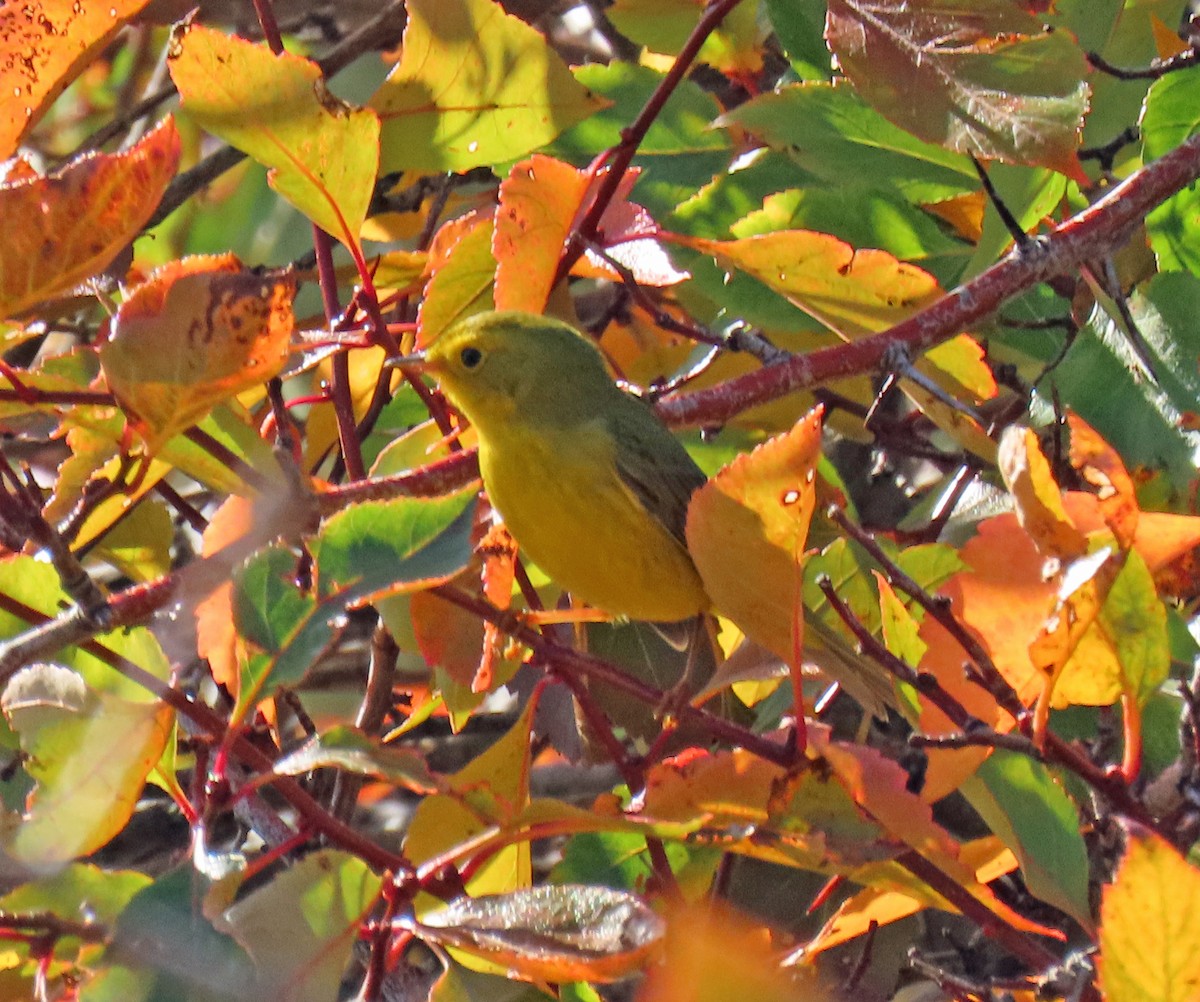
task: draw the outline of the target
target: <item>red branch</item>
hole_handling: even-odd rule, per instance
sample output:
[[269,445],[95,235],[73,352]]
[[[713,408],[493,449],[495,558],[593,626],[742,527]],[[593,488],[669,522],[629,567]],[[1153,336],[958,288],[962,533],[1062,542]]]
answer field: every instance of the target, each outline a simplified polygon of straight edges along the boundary
[[1082,264],[1115,251],[1151,210],[1200,177],[1200,134],[1135,173],[1093,204],[1040,239],[1028,250],[1014,250],[990,268],[906,320],[877,335],[820,350],[771,365],[706,390],[668,396],[658,403],[660,415],[672,426],[719,425],[751,407],[830,381],[878,369],[889,347],[901,344],[914,356],[950,338],[995,312],[1003,303],[1040,282],[1075,271]]

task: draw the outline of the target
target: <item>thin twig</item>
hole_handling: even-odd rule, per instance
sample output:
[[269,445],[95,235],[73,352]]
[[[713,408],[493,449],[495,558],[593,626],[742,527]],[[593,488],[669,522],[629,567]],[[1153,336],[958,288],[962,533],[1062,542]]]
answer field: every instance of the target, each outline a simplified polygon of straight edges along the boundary
[[602,217],[616,194],[641,143],[668,100],[684,77],[706,40],[741,0],[710,0],[702,16],[680,50],[674,62],[633,123],[622,131],[620,143],[600,159],[607,162],[607,171],[592,203],[569,237],[552,284],[556,286],[569,272],[591,241],[595,240]]

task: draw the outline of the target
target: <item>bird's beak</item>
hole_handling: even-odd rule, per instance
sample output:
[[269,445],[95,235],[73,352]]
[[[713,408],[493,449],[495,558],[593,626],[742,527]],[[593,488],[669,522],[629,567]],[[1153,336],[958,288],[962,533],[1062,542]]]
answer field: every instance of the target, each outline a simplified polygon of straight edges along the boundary
[[433,367],[425,351],[418,351],[407,355],[401,355],[388,359],[385,363],[387,367],[410,369],[420,372],[431,371]]

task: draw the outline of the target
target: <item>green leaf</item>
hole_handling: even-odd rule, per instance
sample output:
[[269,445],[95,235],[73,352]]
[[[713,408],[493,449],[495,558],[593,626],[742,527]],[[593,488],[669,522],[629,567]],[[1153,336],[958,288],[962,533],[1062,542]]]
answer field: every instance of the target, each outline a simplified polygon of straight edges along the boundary
[[810,83],[788,86],[754,98],[722,116],[717,124],[742,126],[771,147],[788,153],[806,170],[832,184],[841,185],[849,180],[895,191],[916,204],[938,201],[976,189],[979,181],[967,157],[920,140],[886,120],[850,87]]
[[[422,344],[427,345],[452,323],[475,313],[494,309],[493,287],[497,263],[492,255],[493,220],[489,217],[470,221],[474,224],[459,234],[447,259],[436,267],[426,289],[419,313],[419,326]],[[452,224],[460,229],[460,220]]]
[[1134,695],[1139,706],[1153,694],[1167,677],[1170,666],[1170,658],[1165,605],[1157,594],[1154,579],[1142,558],[1135,549],[1126,554],[1125,563],[1113,584],[1100,611],[1097,624],[1108,636],[1120,665],[1124,686]]
[[392,594],[424,587],[449,579],[468,565],[472,551],[470,533],[474,517],[476,490],[473,486],[446,497],[434,499],[406,498],[383,502],[368,502],[353,506],[327,520],[315,546],[317,579],[321,596],[330,596],[335,590],[346,589],[357,602],[386,593]]
[[[54,569],[48,563],[18,554],[0,560],[0,594],[15,602],[29,607],[46,617],[54,617],[70,604],[70,599],[62,589]],[[56,662],[77,670],[90,689],[133,702],[147,703],[155,701],[155,696],[138,683],[115,670],[105,661],[76,646],[53,653]],[[170,664],[153,634],[144,627],[133,627],[100,634],[94,640],[113,654],[127,659],[164,682],[170,677]],[[27,621],[5,609],[0,609],[0,640],[12,638],[36,625],[37,621]]]
[[[720,109],[715,100],[694,83],[685,80],[680,83],[650,127],[633,160],[634,166],[646,168],[633,189],[632,198],[657,217],[666,215],[726,167],[733,155],[730,140],[724,131],[710,128]],[[627,128],[661,82],[664,75],[648,68],[615,61],[607,66],[589,65],[574,70],[577,81],[611,101],[612,105],[563,134],[545,152],[583,166],[599,153],[620,143],[623,130]]]
[[793,0],[767,0],[767,10],[777,37],[789,58],[794,72],[803,80],[828,80],[831,74],[831,58],[823,37],[827,4],[813,0],[798,3]]
[[314,599],[302,592],[295,578],[298,568],[299,554],[290,548],[278,545],[264,548],[252,556],[235,572],[232,604],[236,628],[244,638],[271,653],[278,652],[310,615],[315,605]]
[[321,228],[349,246],[357,246],[378,170],[380,123],[374,111],[352,108],[326,91],[322,73],[315,63],[289,53],[273,54],[264,43],[253,43],[189,22],[178,27],[172,36],[168,66],[182,99],[183,110],[201,126],[272,170],[268,178],[273,188]]
[[271,998],[286,998],[294,1002],[324,1002],[337,997],[339,985],[360,930],[381,890],[381,880],[364,862],[348,853],[324,850],[307,856],[227,909],[222,920],[255,960],[263,987]]
[[1016,855],[1029,892],[1069,914],[1087,930],[1093,927],[1089,902],[1089,864],[1086,845],[1081,834],[1078,810],[1046,767],[1028,756],[997,749],[961,787],[963,794],[1001,841]]
[[68,919],[76,920],[85,915],[102,926],[114,922],[135,894],[151,883],[150,876],[130,870],[103,870],[91,863],[73,863],[57,872],[24,884],[0,898],[0,910],[11,915],[40,912],[49,912]]
[[817,179],[801,170],[792,159],[779,152],[762,148],[736,161],[725,171],[717,175],[685,201],[679,204],[669,218],[672,225],[691,236],[724,239],[731,235],[733,225],[761,209],[766,197],[791,189],[809,190],[819,186]]
[[575,82],[569,71],[537,31],[489,0],[409,0],[400,62],[370,102],[383,121],[381,158],[383,170],[458,171],[514,159],[552,140],[560,132],[603,107],[604,102]]
[[[1193,72],[1168,74],[1155,81],[1148,91],[1141,121],[1144,160],[1148,161],[1163,155],[1200,130],[1200,87]],[[1174,195],[1147,215],[1146,226],[1160,269],[1167,271],[1190,271],[1193,275],[1200,272],[1200,185],[1193,183]]]
[[[156,975],[146,997],[158,1000],[182,1000],[186,1002],[213,1002],[262,997],[262,986],[244,949],[226,933],[218,931],[197,906],[196,874],[192,866],[183,866],[160,877],[132,898],[118,920],[103,960],[117,973],[113,979],[118,985],[145,984],[147,972]],[[287,908],[281,908],[275,919],[290,918],[298,910],[294,898]],[[113,985],[97,997],[115,1002],[123,998]]]

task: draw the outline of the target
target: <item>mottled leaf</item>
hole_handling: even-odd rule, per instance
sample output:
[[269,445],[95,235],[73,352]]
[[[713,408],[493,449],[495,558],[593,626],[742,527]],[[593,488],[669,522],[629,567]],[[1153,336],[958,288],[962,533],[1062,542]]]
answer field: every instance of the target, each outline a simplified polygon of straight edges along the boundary
[[[0,184],[0,215],[5,221],[5,238],[0,248],[0,316],[10,317],[45,299],[68,291],[106,267],[136,236],[157,205],[179,162],[180,140],[172,119],[168,118],[133,147],[116,154],[92,153],[71,162],[61,170],[45,177],[34,175]],[[5,18],[16,5],[5,5],[0,11],[0,18]]]

